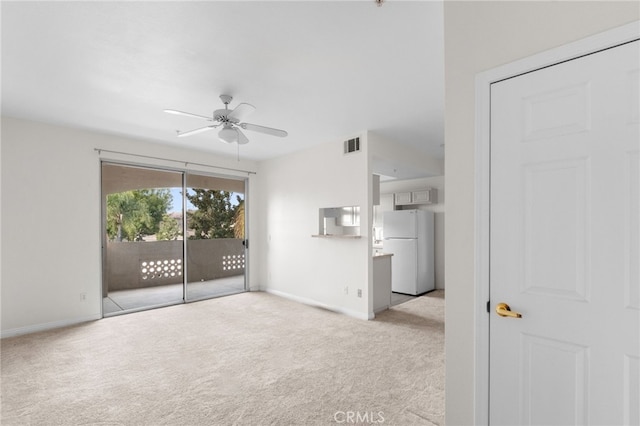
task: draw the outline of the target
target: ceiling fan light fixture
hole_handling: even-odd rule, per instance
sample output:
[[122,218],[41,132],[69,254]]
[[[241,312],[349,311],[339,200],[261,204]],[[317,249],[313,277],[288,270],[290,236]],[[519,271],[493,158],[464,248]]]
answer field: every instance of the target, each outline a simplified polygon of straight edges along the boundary
[[218,134],[220,140],[229,144],[233,143],[246,144],[250,141],[241,129],[254,131],[274,136],[285,137],[289,134],[283,130],[243,122],[244,117],[256,109],[253,105],[246,103],[242,103],[232,110],[228,109],[228,105],[231,101],[233,97],[226,95],[221,95],[220,97],[226,108],[213,111],[213,116],[207,116],[171,109],[164,109],[166,113],[201,119],[213,123],[207,126],[190,130],[185,132],[177,131],[177,136],[180,137],[188,136],[221,127]]
[[226,143],[233,143],[238,141],[239,136],[237,130],[231,126],[226,125],[219,131],[218,135],[221,141],[225,142]]

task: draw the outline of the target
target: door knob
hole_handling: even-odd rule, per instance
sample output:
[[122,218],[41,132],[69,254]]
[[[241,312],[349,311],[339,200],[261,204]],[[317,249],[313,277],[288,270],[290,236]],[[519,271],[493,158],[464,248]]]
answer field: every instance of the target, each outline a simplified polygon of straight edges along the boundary
[[495,310],[498,315],[502,317],[522,318],[521,314],[517,312],[511,311],[509,305],[505,303],[499,303],[498,305],[497,303]]

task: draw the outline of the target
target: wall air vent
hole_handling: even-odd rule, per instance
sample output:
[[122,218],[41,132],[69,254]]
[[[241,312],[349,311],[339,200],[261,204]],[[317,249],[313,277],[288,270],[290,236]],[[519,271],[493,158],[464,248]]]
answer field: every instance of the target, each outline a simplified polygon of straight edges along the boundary
[[351,139],[350,139],[344,142],[344,153],[347,154],[360,151],[360,142],[359,137]]

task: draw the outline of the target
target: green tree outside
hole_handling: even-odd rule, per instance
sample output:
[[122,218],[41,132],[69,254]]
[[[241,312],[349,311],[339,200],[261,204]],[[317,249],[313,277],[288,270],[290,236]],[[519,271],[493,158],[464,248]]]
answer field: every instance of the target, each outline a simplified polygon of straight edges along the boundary
[[146,205],[147,210],[151,218],[150,223],[145,223],[140,232],[144,235],[155,235],[159,230],[160,224],[172,204],[173,198],[169,189],[145,189],[141,190],[132,191],[139,203]]
[[245,239],[245,205],[244,200],[241,200],[238,205],[236,209],[236,213],[235,214],[233,227],[234,233],[235,238],[240,239]]
[[110,241],[142,241],[144,236],[156,234],[160,228],[160,224],[173,200],[169,189],[145,189],[143,190],[134,190],[111,194],[107,195],[107,234]]
[[[166,214],[172,204],[173,198],[169,189],[145,189],[126,191],[107,195],[107,234],[110,241],[143,241],[145,236],[155,235],[157,240],[176,240],[181,234],[179,221]],[[228,191],[190,188],[185,196],[196,209],[187,211],[188,226],[193,232],[189,239],[233,238],[244,239],[245,218],[244,200],[236,194],[236,201],[232,202],[232,193]]]
[[180,235],[181,237],[180,227],[178,221],[174,218],[166,214],[165,214],[159,226],[159,230],[156,236],[157,240],[177,240]]
[[239,207],[243,202],[240,196],[237,196],[237,203],[235,206],[231,201],[231,192],[226,191],[191,188],[186,195],[188,199],[197,210],[187,212],[187,219],[189,226],[195,233],[189,239],[235,238],[234,225],[236,221],[236,214]]

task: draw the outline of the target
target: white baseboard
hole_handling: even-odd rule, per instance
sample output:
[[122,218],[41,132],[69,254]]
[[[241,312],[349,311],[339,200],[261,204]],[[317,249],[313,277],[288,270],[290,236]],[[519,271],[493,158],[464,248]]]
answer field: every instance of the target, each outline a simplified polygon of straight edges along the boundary
[[[31,325],[0,331],[0,337],[2,339],[59,328],[80,324],[86,322],[102,319],[101,314],[97,314],[88,316],[64,320]],[[253,288],[248,291],[262,291],[291,300],[308,305],[318,307],[359,319],[368,320],[375,318],[373,314],[368,315],[360,312],[348,309],[342,307],[332,306],[307,298],[276,290],[268,289],[259,289]]]
[[100,319],[103,317],[99,314],[89,316],[64,320],[45,323],[15,328],[1,331],[0,334],[0,338],[5,338],[34,333],[37,332],[60,328]]
[[356,311],[340,307],[333,306],[322,303],[315,300],[295,295],[277,290],[269,289],[262,289],[262,291],[281,297],[301,303],[312,306],[318,307],[342,314],[359,319],[368,320],[373,319],[373,315],[369,315]]

